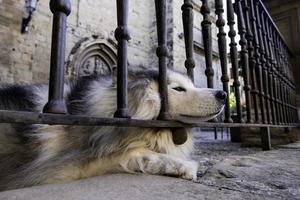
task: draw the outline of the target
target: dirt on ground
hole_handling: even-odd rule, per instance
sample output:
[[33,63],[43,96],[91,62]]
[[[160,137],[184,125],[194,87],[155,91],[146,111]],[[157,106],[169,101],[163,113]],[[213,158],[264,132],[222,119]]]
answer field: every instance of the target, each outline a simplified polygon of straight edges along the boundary
[[200,168],[198,176],[199,183],[210,187],[214,187],[225,190],[237,191],[243,193],[259,195],[261,198],[282,199],[300,199],[300,142],[284,145],[275,146],[271,151],[262,151],[261,148],[249,148],[243,147],[238,143],[232,143],[228,140],[216,140],[200,137],[197,139],[196,151],[194,155],[194,159],[199,160]]

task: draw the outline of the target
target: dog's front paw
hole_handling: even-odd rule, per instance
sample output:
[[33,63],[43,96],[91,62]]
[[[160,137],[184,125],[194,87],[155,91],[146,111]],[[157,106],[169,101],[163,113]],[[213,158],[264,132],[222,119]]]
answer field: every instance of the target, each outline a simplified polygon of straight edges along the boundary
[[195,182],[197,182],[197,175],[198,167],[198,163],[194,161],[186,161],[186,163],[182,166],[181,173],[180,173],[182,178],[184,179],[191,180]]

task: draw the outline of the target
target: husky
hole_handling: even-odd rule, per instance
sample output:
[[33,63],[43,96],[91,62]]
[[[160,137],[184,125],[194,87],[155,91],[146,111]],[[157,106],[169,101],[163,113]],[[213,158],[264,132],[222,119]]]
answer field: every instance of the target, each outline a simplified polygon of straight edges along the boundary
[[[174,143],[172,136],[172,128],[150,128],[128,127],[100,126],[41,125],[35,124],[31,125],[19,124],[0,124],[0,190],[7,190],[44,184],[70,181],[110,173],[140,173],[173,176],[195,181],[197,180],[197,172],[198,166],[196,161],[191,160],[190,155],[193,149],[193,137],[192,130],[188,128],[183,129],[187,134],[186,142],[179,145]],[[186,123],[194,123],[214,118],[222,112],[227,94],[221,90],[202,88],[197,88],[187,76],[174,71],[168,70],[167,78],[168,84],[168,95],[169,103],[168,108],[171,119]],[[112,118],[116,110],[116,88],[115,79],[110,76],[89,76],[65,83],[64,97],[69,114]],[[158,84],[158,71],[154,69],[130,72],[128,83],[128,108],[133,119],[154,120],[159,116],[161,105]],[[37,84],[33,85],[17,85],[5,86],[0,89],[0,109],[36,112],[40,112],[47,101],[48,89],[47,84]]]

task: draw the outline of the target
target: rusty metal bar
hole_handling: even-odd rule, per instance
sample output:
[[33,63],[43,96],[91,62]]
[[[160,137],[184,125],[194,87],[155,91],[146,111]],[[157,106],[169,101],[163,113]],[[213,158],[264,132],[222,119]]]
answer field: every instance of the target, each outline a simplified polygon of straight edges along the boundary
[[91,116],[60,114],[45,113],[31,112],[18,111],[0,110],[0,123],[10,123],[33,124],[38,124],[61,125],[69,125],[92,126],[108,126],[131,127],[144,127],[151,128],[156,127],[165,128],[176,127],[174,128],[185,127],[190,127],[188,128],[197,127],[207,127],[211,128],[232,127],[270,127],[274,128],[293,127],[299,127],[299,124],[281,125],[258,124],[234,123],[219,123],[205,122],[193,124],[187,124],[174,121],[156,120],[141,120],[125,118],[100,118]]
[[239,79],[238,56],[237,51],[237,44],[235,41],[236,32],[234,29],[235,22],[234,19],[234,12],[233,5],[231,0],[227,0],[227,18],[229,29],[228,35],[230,38],[230,45],[229,43],[230,49],[230,56],[232,65],[233,79],[234,79],[233,83],[235,95],[236,102],[236,106],[237,118],[235,122],[243,123],[241,105],[240,82]]
[[297,110],[297,108],[295,96],[295,88],[293,80],[293,76],[292,74],[291,67],[290,54],[288,48],[284,43],[284,41],[281,41],[282,48],[281,48],[283,52],[284,70],[283,75],[285,82],[285,95],[286,99],[287,115],[287,123],[292,123],[296,121],[298,117]]
[[260,34],[261,52],[261,60],[263,71],[263,83],[265,96],[266,112],[266,117],[269,124],[273,123],[272,119],[271,108],[271,103],[269,87],[269,70],[270,66],[269,57],[269,51],[267,39],[267,35],[264,21],[263,14],[261,13],[259,1],[256,1],[256,15],[258,23],[258,29]]
[[253,0],[246,0],[249,2],[250,6],[250,19],[253,31],[253,38],[254,50],[255,64],[255,77],[256,75],[258,93],[260,106],[261,122],[266,124],[267,123],[265,115],[265,103],[264,98],[265,96],[264,91],[262,70],[261,53],[261,45],[262,37],[260,33],[261,29],[260,21],[256,19],[256,7]]
[[250,24],[250,16],[249,10],[250,8],[248,4],[247,0],[243,0],[242,3],[242,7],[244,15],[245,22],[246,32],[245,36],[247,40],[248,59],[250,74],[250,80],[251,88],[250,92],[252,97],[253,108],[254,112],[254,118],[256,123],[259,123],[258,103],[257,98],[258,93],[256,81],[256,76],[255,71],[256,61],[254,53],[254,48],[253,44],[254,40],[252,30],[252,28]]
[[221,80],[223,84],[223,90],[228,94],[227,97],[225,105],[225,117],[224,122],[231,123],[233,122],[230,112],[229,91],[229,84],[228,86],[229,80],[227,62],[227,53],[226,34],[224,30],[225,22],[225,21],[223,17],[224,10],[223,5],[223,0],[215,0],[215,8],[216,8],[215,12],[218,18],[216,22],[216,26],[218,27],[219,31],[217,35],[218,39],[218,44],[220,60],[221,68],[222,73]]
[[281,101],[282,103],[282,124],[287,124],[287,117],[288,113],[287,106],[285,99],[284,93],[285,89],[285,81],[283,75],[283,71],[284,66],[283,59],[283,55],[280,42],[281,40],[279,35],[277,35],[277,39],[276,43],[278,50],[279,64],[279,68],[280,86],[280,93],[279,91]]
[[282,77],[282,69],[281,57],[279,49],[277,33],[273,31],[272,33],[273,37],[274,50],[276,61],[276,68],[277,82],[277,92],[278,110],[279,124],[283,124],[284,122],[284,112],[282,96],[282,86],[283,82]]
[[263,89],[262,91],[265,107],[265,123],[270,123],[269,101],[268,96],[269,98],[268,91],[268,83],[267,74],[266,59],[265,40],[265,33],[262,28],[262,23],[259,6],[259,1],[255,1],[254,6],[255,10],[255,14],[257,22],[257,26],[258,38],[259,38],[258,42],[260,47],[259,51],[260,55],[260,59],[262,71],[262,85]]
[[274,124],[278,124],[277,108],[276,95],[276,81],[275,66],[276,62],[274,58],[273,49],[273,44],[271,36],[271,32],[269,24],[270,24],[269,20],[266,16],[265,21],[265,23],[267,35],[268,45],[267,45],[269,52],[269,61],[270,65],[268,71],[270,97],[271,109],[272,116],[273,118],[273,122]]
[[279,46],[281,54],[282,70],[281,76],[283,81],[282,84],[283,90],[282,94],[285,104],[285,124],[288,124],[289,122],[290,110],[287,99],[287,95],[286,91],[288,86],[287,87],[287,83],[285,75],[286,72],[285,67],[286,66],[284,52],[281,38],[279,41]]
[[127,78],[128,80],[127,57],[127,44],[130,37],[127,25],[128,21],[128,0],[116,0],[117,6],[117,24],[118,26],[115,31],[115,37],[118,42],[117,53],[117,110],[114,115],[114,117],[123,118],[131,118],[128,110],[128,85]]
[[161,108],[160,113],[158,119],[166,120],[170,119],[170,117],[168,111],[168,97],[167,76],[167,59],[168,55],[167,42],[167,1],[165,0],[155,0],[156,17],[157,23],[158,46],[156,53],[159,59],[159,88],[161,100]]
[[193,17],[194,19],[193,12],[193,7],[192,0],[184,0],[184,3],[181,8],[182,10],[182,14],[183,26],[185,42],[185,47],[186,55],[185,66],[187,70],[187,73],[189,77],[193,82],[194,80],[194,71],[195,63],[193,54],[194,52],[193,43],[194,45],[193,34]]
[[273,31],[272,26],[270,21],[268,19],[267,28],[267,32],[269,40],[269,44],[271,55],[271,63],[272,63],[271,67],[272,73],[272,77],[273,85],[271,85],[273,93],[273,103],[274,107],[275,123],[279,124],[280,123],[279,104],[278,100],[277,81],[278,83],[277,74],[278,76],[276,66],[277,66],[277,62],[275,58],[275,52],[274,54],[275,47],[273,39],[273,35],[272,33]]
[[265,82],[265,90],[267,102],[266,101],[267,109],[268,122],[273,125],[274,119],[272,109],[271,98],[271,94],[270,85],[272,85],[270,81],[270,70],[271,66],[270,57],[270,53],[268,45],[268,40],[266,28],[265,21],[264,13],[259,10],[262,28],[262,34],[264,39],[263,44],[265,52],[264,54],[265,60],[264,76]]
[[206,67],[205,74],[207,77],[207,86],[208,88],[212,88],[214,87],[213,80],[214,75],[214,71],[212,67],[212,42],[210,14],[210,10],[208,2],[208,0],[202,0],[201,13],[203,15],[203,19],[201,23],[202,29],[203,44],[204,46],[205,59]]
[[66,23],[67,17],[71,12],[71,4],[69,0],[50,0],[50,9],[53,14],[52,38],[51,53],[50,70],[49,89],[48,100],[47,104],[43,107],[43,112],[48,113],[61,113],[59,114],[67,113],[67,109],[64,100],[64,69],[65,55],[66,33]]
[[[286,44],[286,43],[283,36],[282,37],[281,33],[273,20],[268,11],[264,5],[265,4],[261,1],[263,0],[255,0],[259,5],[260,9],[261,7],[261,12],[264,13],[269,20],[272,25],[274,29],[280,37],[282,41]],[[289,49],[288,48],[288,52],[291,53]]]
[[249,78],[249,67],[248,58],[247,41],[245,36],[246,32],[245,24],[241,2],[241,0],[237,0],[235,4],[238,18],[238,32],[240,36],[240,40],[239,43],[241,47],[240,55],[241,59],[240,64],[242,68],[243,72],[244,83],[244,87],[246,103],[246,112],[247,117],[246,122],[248,123],[252,123],[251,110],[251,97],[250,93],[251,87],[249,83],[250,79]]
[[290,102],[290,90],[291,86],[289,81],[288,78],[288,64],[289,66],[288,59],[288,54],[286,48],[284,44],[284,41],[281,42],[282,46],[284,63],[284,70],[283,75],[285,83],[285,93],[284,93],[286,100],[288,111],[287,115],[288,117],[287,123],[290,124],[292,121],[293,116],[292,115],[292,110]]

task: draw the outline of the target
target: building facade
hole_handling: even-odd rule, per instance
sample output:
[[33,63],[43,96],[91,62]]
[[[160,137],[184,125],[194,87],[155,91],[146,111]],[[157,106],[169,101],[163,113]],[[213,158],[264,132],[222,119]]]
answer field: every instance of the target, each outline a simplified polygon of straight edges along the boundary
[[[0,0],[0,83],[23,83],[47,81],[49,76],[52,20],[52,14],[49,8],[49,1],[38,1],[30,22],[27,33],[21,35],[21,27],[25,1],[21,0]],[[71,0],[72,6],[72,11],[67,20],[67,37],[65,61],[66,65],[66,77],[88,75],[93,73],[100,74],[110,74],[112,66],[116,64],[116,41],[114,37],[114,31],[117,26],[116,5],[116,1],[106,0]],[[131,0],[129,3],[129,22],[128,24],[131,35],[131,39],[128,44],[128,61],[130,66],[158,66],[158,60],[155,53],[157,45],[157,37],[154,1]],[[184,1],[168,0],[168,46],[169,52],[168,67],[185,73],[184,61],[185,59],[185,53],[182,20],[182,14],[181,7]],[[200,13],[201,1],[194,1],[194,41],[195,53],[194,55],[196,64],[195,71],[195,81],[197,86],[206,87],[206,76],[204,75],[205,65],[203,53],[203,44],[201,30],[201,23],[202,17]],[[219,66],[216,37],[213,41],[214,56],[213,61],[213,65],[215,72],[214,80],[216,88],[221,88],[221,70]],[[217,30],[213,22],[212,34],[215,38]],[[215,22],[215,15],[212,10],[212,21]],[[210,5],[214,7],[212,0]]]

